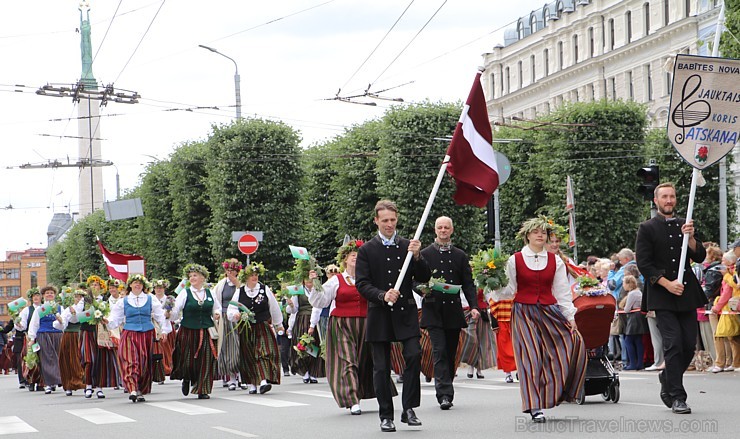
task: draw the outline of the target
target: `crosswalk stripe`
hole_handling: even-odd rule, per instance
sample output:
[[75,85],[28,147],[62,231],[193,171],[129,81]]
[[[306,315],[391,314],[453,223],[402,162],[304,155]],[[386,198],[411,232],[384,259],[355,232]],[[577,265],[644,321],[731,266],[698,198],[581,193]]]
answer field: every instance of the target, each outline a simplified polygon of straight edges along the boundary
[[423,395],[432,396],[432,395],[436,396],[436,391],[434,390],[421,390],[421,395]]
[[11,434],[24,433],[28,433],[39,432],[34,428],[25,422],[17,416],[7,416],[3,417],[0,417],[0,435]]
[[167,402],[157,402],[145,403],[146,406],[152,406],[185,414],[190,415],[199,415],[210,414],[225,413],[224,411],[192,404],[173,401]]
[[136,422],[135,420],[100,408],[90,408],[92,409],[66,410],[66,412],[83,419],[94,424],[108,424],[130,422]]
[[305,406],[309,404],[307,404],[269,398],[252,396],[242,397],[227,397],[221,396],[220,399],[222,399],[240,402],[276,408],[292,407],[297,406]]
[[327,398],[333,399],[333,395],[332,393],[328,391],[315,390],[313,391],[289,391],[288,393],[304,395],[311,396]]
[[518,386],[505,386],[489,385],[467,384],[461,384],[455,383],[453,387],[460,388],[474,389],[491,390],[519,390]]
[[224,427],[219,426],[215,426],[214,429],[232,434],[243,437],[254,438],[259,437],[259,436],[252,434]]

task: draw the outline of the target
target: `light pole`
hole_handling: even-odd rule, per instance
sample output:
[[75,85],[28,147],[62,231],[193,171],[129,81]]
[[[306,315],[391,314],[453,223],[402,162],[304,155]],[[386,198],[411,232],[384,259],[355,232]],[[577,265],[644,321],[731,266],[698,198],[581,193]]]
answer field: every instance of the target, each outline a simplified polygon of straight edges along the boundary
[[236,108],[236,116],[237,120],[241,120],[241,107],[240,84],[240,78],[238,70],[238,65],[234,59],[226,55],[211,47],[203,45],[198,46],[212,52],[220,55],[230,60],[234,63],[235,67],[235,73],[234,78],[235,86]]

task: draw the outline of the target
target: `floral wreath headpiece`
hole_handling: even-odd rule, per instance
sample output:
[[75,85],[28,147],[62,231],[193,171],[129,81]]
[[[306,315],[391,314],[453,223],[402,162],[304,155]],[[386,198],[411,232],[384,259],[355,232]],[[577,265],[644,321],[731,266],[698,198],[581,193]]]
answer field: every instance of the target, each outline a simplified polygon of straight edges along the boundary
[[119,290],[123,288],[123,282],[119,279],[115,278],[111,276],[107,281],[108,289],[112,286],[114,286]]
[[238,272],[243,269],[243,265],[238,260],[234,258],[230,258],[223,261],[221,265],[225,271],[228,270],[232,270]]
[[208,270],[205,266],[199,264],[193,263],[188,263],[183,269],[183,278],[189,278],[189,273],[193,272],[200,273],[207,280],[210,274]]
[[103,279],[96,275],[92,275],[87,278],[86,282],[88,286],[95,282],[97,282],[100,286],[101,290],[107,290],[107,283]]
[[364,243],[364,241],[360,240],[350,240],[349,242],[341,246],[338,251],[336,260],[342,269],[344,269],[344,261],[349,254],[353,252],[357,252]]
[[158,279],[152,282],[153,287],[162,287],[166,289],[168,289],[170,285],[170,284],[169,280],[165,279]]
[[551,225],[551,229],[548,231],[549,235],[554,235],[562,242],[567,242],[569,239],[568,229],[567,228],[551,219],[546,220]]
[[246,282],[249,277],[255,274],[259,276],[264,276],[267,271],[262,262],[252,262],[241,270],[238,275],[239,282]]
[[529,244],[527,237],[528,234],[534,230],[538,229],[545,230],[547,234],[547,239],[549,242],[549,234],[552,232],[554,223],[545,216],[543,215],[538,215],[537,217],[529,219],[523,223],[520,229],[517,234],[517,237],[523,240],[525,244]]
[[152,285],[148,280],[143,274],[135,274],[129,276],[126,283],[126,287],[129,288],[134,281],[138,281],[142,283],[144,288],[143,288],[145,292],[151,291]]
[[26,291],[26,296],[30,301],[34,295],[38,294],[40,295],[41,294],[38,288],[37,287],[33,287]]

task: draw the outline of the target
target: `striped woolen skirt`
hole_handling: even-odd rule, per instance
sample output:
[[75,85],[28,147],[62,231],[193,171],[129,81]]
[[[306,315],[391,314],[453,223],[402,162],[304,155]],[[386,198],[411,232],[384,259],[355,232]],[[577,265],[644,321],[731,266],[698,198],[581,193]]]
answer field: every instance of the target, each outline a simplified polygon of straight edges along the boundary
[[174,348],[174,341],[176,337],[176,332],[170,332],[165,340],[155,341],[153,344],[152,350],[153,354],[158,356],[161,355],[161,359],[158,359],[153,362],[153,381],[158,382],[163,382],[167,376],[171,374],[173,363],[172,357]]
[[[424,376],[428,378],[434,378],[434,362],[432,352],[432,346],[428,331],[424,328],[420,328],[421,364],[421,371]],[[420,320],[421,318],[422,310],[418,310]]]
[[40,347],[40,351],[38,352],[42,375],[47,386],[54,386],[62,383],[59,364],[59,353],[62,336],[62,332],[43,332],[37,334],[36,340]]
[[280,384],[280,355],[275,332],[269,321],[253,323],[249,329],[242,328],[238,331],[239,335],[240,364],[239,369],[242,379],[249,384],[259,385],[263,379],[272,384]]
[[557,305],[534,305],[514,303],[512,319],[512,335],[515,359],[520,380],[520,391],[523,411],[528,412],[533,409],[546,409],[554,407],[565,401],[572,401],[583,392],[586,367],[586,356],[582,336],[576,331],[571,333],[567,325],[567,321]]
[[119,383],[119,364],[115,349],[103,348],[99,347],[97,343],[97,328],[90,331],[84,330],[80,332],[80,347],[81,351],[80,355],[84,372],[83,382],[87,385],[103,388],[110,387],[116,387]]
[[[295,374],[304,375],[307,371],[313,377],[325,377],[326,375],[324,359],[320,355],[315,358],[307,354],[304,358],[299,358],[298,354],[291,346],[291,369]],[[299,314],[296,318],[293,331],[293,336],[291,340],[292,347],[297,345],[300,336],[307,333],[310,326],[310,314],[303,315]],[[318,330],[315,330],[313,336],[313,344],[320,347],[320,341],[318,335]]]
[[217,367],[219,376],[235,376],[239,372],[240,356],[240,335],[235,329],[235,324],[226,318],[226,313],[222,313],[223,329],[221,345],[218,355],[218,362]]
[[81,364],[80,351],[80,332],[64,332],[61,340],[59,354],[59,364],[62,387],[66,390],[79,390],[85,387],[83,380],[84,372]]
[[154,330],[145,331],[143,332],[131,331],[123,329],[121,339],[118,351],[122,366],[121,374],[122,380],[126,390],[130,392],[137,391],[143,394],[149,394],[151,390],[153,371],[153,362],[152,358],[154,339]]
[[391,342],[390,355],[391,370],[398,375],[402,375],[405,368],[405,361],[403,357],[403,344],[399,342]]
[[458,353],[459,351],[458,362],[465,363],[473,366],[479,370],[484,370],[495,366],[495,346],[492,328],[489,324],[480,318],[476,321],[473,321],[469,309],[464,311],[466,321],[468,322],[468,327],[462,329],[460,339]]
[[363,399],[375,398],[373,383],[373,364],[368,345],[364,342],[366,330],[366,317],[339,317],[329,316],[326,349],[326,366],[329,385],[335,400],[340,408],[349,408]]
[[191,393],[198,394],[210,394],[216,369],[216,347],[214,342],[210,337],[207,329],[192,329],[181,326],[177,333],[173,358],[173,368],[170,378],[174,380],[189,380],[192,386]]

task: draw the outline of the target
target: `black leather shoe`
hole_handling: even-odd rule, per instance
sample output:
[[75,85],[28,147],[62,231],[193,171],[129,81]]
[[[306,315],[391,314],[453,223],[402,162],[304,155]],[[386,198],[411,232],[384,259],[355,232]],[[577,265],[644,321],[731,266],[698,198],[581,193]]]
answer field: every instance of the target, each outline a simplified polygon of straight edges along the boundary
[[673,400],[669,393],[668,393],[666,389],[665,376],[665,371],[661,371],[658,375],[659,381],[661,386],[660,393],[660,398],[663,403],[669,408],[673,408]]
[[453,404],[448,397],[443,397],[440,402],[440,408],[443,410],[449,410],[453,405]]
[[198,397],[198,399],[210,399],[210,395],[206,394],[199,394]]
[[546,417],[545,417],[543,412],[536,412],[538,413],[531,414],[532,420],[535,423],[545,423],[546,421]]
[[259,388],[259,394],[264,394],[271,390],[272,386],[271,384],[267,383],[268,384],[260,385]]
[[381,422],[380,427],[382,432],[395,432],[396,430],[393,420],[389,419],[381,419]]
[[401,419],[401,423],[406,423],[410,426],[420,426],[423,424],[416,415],[413,409],[407,409],[402,412]]
[[672,408],[673,413],[680,414],[689,414],[691,413],[691,409],[684,401],[677,399],[673,401]]
[[189,380],[183,380],[181,390],[183,395],[186,396],[189,394],[190,386],[190,384]]
[[146,402],[145,397],[144,397],[140,395],[138,395],[136,401],[137,402]]

